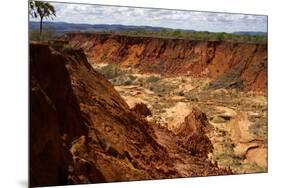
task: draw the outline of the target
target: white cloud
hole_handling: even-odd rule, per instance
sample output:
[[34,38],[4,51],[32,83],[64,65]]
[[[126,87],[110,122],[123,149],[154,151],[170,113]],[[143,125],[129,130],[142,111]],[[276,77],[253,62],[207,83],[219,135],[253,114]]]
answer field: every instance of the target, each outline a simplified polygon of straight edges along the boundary
[[58,21],[74,23],[101,24],[113,24],[136,25],[144,25],[165,27],[183,29],[205,30],[210,31],[220,31],[224,32],[243,31],[267,31],[267,16],[250,15],[219,13],[207,12],[185,11],[175,10],[153,9],[144,8],[122,7],[95,5],[80,4],[58,3],[52,3],[55,7],[57,12],[57,16],[53,21]]

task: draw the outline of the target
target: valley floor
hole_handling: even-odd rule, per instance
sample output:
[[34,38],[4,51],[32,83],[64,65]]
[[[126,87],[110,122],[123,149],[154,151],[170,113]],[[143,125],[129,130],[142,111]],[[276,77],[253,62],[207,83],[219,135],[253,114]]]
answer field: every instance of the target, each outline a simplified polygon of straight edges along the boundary
[[145,103],[151,111],[153,116],[147,116],[148,121],[157,123],[173,131],[183,122],[185,117],[190,113],[192,108],[196,107],[206,114],[209,122],[213,128],[208,134],[214,148],[209,155],[209,160],[223,168],[230,168],[233,172],[238,174],[242,173],[267,172],[267,96],[263,93],[259,93],[245,92],[234,89],[212,89],[207,86],[211,80],[207,78],[196,78],[180,76],[169,77],[153,74],[141,74],[136,71],[131,69],[127,69],[105,64],[97,64],[94,68],[108,78],[115,87],[115,88],[132,109],[137,103]]

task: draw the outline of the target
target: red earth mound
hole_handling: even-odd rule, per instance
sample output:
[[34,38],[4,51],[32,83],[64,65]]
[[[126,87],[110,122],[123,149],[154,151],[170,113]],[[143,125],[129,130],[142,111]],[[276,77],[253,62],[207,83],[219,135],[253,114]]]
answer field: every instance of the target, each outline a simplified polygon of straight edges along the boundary
[[144,117],[151,116],[152,114],[150,110],[147,106],[146,104],[142,103],[137,103],[131,110],[140,115]]

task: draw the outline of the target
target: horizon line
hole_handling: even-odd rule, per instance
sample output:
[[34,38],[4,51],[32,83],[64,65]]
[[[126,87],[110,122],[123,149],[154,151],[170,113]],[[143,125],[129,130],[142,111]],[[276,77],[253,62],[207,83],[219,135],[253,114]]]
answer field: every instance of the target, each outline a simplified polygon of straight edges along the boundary
[[[107,23],[101,24],[97,24],[83,23],[79,23],[63,21],[54,21],[46,20],[48,21],[43,21],[43,23],[64,23],[68,24],[83,25],[88,25],[92,26],[97,25],[105,25],[118,26],[116,25],[125,26],[133,26],[146,27],[159,28],[175,30],[188,31],[202,32],[219,33],[227,33],[244,32],[253,32],[268,33],[268,31],[258,31],[250,30],[252,31],[244,30],[239,30],[230,32],[222,31],[209,31],[205,30],[187,29],[174,28],[166,27],[157,26],[145,25],[135,25],[117,24],[105,24]],[[29,19],[29,22],[33,22],[40,23],[40,21],[32,20]]]

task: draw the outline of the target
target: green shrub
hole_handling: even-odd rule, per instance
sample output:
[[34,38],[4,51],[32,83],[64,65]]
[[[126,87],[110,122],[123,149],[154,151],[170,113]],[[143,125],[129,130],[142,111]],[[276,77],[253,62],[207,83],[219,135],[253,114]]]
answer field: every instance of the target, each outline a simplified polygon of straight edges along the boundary
[[161,95],[166,94],[168,94],[173,91],[177,88],[177,86],[172,84],[166,83],[162,83],[162,82],[160,83],[156,83],[152,85],[149,86],[149,89],[157,94]]
[[132,80],[126,80],[124,83],[125,86],[130,85],[132,85]]
[[69,44],[63,44],[62,48],[63,47],[65,49],[73,49],[73,47]]
[[103,75],[108,79],[112,79],[122,75],[126,74],[126,72],[124,70],[120,69],[118,65],[114,64],[109,64],[107,65],[97,69],[96,70]]
[[130,75],[128,76],[131,81],[135,81],[137,77],[133,75]]
[[159,76],[155,76],[153,75],[149,77],[145,80],[147,81],[145,82],[152,83],[156,82],[160,80],[160,77]]
[[198,32],[187,31],[176,29],[178,30],[170,29],[163,29],[160,31],[148,31],[144,30],[134,31],[112,32],[104,32],[106,33],[110,33],[123,34],[133,36],[146,36],[164,38],[177,38],[193,40],[201,40],[220,41],[232,41],[245,42],[266,43],[267,41],[267,36],[257,35],[248,35],[231,33],[219,32],[215,33],[217,32],[198,31]]
[[[50,40],[56,38],[56,35],[54,30],[50,29],[44,29],[42,32],[41,36],[41,40]],[[32,40],[40,40],[40,31],[38,30],[33,30],[29,32],[29,39]]]

